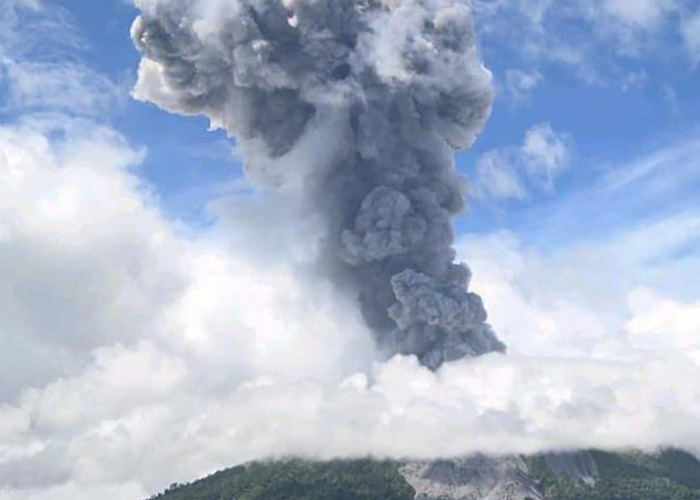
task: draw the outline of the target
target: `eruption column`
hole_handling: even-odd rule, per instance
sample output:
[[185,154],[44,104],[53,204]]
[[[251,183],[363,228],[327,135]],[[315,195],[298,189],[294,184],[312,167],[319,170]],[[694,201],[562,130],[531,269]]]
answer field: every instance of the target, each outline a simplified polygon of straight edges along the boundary
[[468,291],[470,272],[466,266],[455,263],[451,217],[464,208],[463,180],[455,173],[454,151],[471,145],[490,113],[492,96],[489,72],[483,68],[476,51],[470,4],[467,0],[136,0],[141,11],[132,28],[133,41],[144,54],[135,95],[179,114],[204,115],[235,138],[245,155],[248,176],[269,185],[299,189],[311,208],[325,220],[327,233],[319,266],[339,285],[357,295],[364,316],[385,354],[415,354],[431,370],[458,358],[505,350],[486,322],[486,312],[479,296]]

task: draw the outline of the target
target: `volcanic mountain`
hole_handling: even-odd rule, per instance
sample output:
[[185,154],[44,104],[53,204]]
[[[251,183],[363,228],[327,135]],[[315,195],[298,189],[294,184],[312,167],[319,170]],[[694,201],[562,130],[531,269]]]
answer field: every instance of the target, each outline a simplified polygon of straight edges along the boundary
[[690,454],[677,450],[668,449],[652,454],[637,452],[615,453],[597,451],[502,458],[472,457],[467,459],[418,463],[366,460],[343,460],[327,462],[313,462],[296,459],[253,463],[218,472],[204,479],[188,484],[175,484],[163,493],[154,496],[149,500],[526,500],[697,500],[700,496],[700,461]]

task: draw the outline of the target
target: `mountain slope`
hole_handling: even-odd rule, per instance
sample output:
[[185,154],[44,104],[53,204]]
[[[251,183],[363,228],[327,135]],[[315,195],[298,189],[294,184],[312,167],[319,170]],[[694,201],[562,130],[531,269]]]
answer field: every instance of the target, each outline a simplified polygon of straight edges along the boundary
[[161,500],[367,500],[414,500],[415,492],[398,472],[398,464],[391,462],[383,462],[368,460],[313,462],[294,459],[274,462],[260,462],[232,468],[187,485],[173,485],[164,493],[151,498]]
[[554,474],[547,463],[547,457],[540,456],[527,459],[531,476],[536,479],[545,497],[549,499],[564,500],[700,500],[700,462],[690,454],[677,450],[666,450],[654,455],[647,455],[639,452],[613,453],[598,451],[590,452],[599,473],[594,485],[574,480],[568,476]]
[[312,462],[297,459],[254,463],[229,469],[187,485],[174,485],[165,492],[155,496],[150,500],[414,500],[519,500],[700,500],[700,461],[691,455],[677,450],[666,450],[653,455],[636,452],[614,453],[595,451],[570,454],[557,454],[503,458],[472,457],[465,459],[406,463],[367,460]]

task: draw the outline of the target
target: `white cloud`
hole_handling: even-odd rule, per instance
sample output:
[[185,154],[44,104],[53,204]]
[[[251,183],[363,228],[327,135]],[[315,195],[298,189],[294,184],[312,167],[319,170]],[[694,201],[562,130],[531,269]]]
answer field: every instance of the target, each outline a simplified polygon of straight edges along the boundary
[[603,4],[606,11],[610,14],[624,23],[635,26],[640,28],[649,29],[656,27],[662,21],[665,16],[674,11],[677,7],[677,2],[674,0],[605,0]]
[[690,303],[682,303],[662,296],[653,290],[646,288],[641,288],[632,291],[629,295],[629,306],[632,316],[625,326],[625,330],[635,343],[640,343],[651,349],[676,349],[700,357],[700,300]]
[[[330,285],[309,280],[282,256],[274,263],[242,259],[252,244],[262,251],[261,242],[235,242],[248,247],[233,251],[214,233],[192,241],[182,236],[155,209],[150,194],[127,167],[141,157],[113,132],[94,124],[55,134],[26,125],[0,127],[0,271],[0,366],[4,372],[0,411],[0,476],[6,498],[36,498],[56,489],[72,491],[81,484],[86,495],[99,486],[133,491],[133,480],[154,489],[168,483],[173,473],[182,479],[237,458],[215,449],[202,432],[226,435],[230,424],[215,419],[207,429],[209,414],[230,397],[235,398],[222,411],[244,412],[239,400],[243,382],[267,377],[286,381],[292,390],[299,380],[314,379],[313,392],[338,381],[343,375],[368,366],[373,359],[371,342],[354,304],[339,296]],[[169,473],[170,452],[181,457],[182,464]],[[263,395],[258,405],[278,405],[280,394],[271,399]],[[155,458],[146,451],[154,446],[170,450]],[[182,441],[180,451],[171,447],[173,436]]]
[[12,61],[6,60],[5,65],[6,78],[8,83],[7,108],[11,111],[21,110],[23,112],[34,110],[67,112],[73,114],[94,116],[101,115],[123,95],[122,89],[109,79],[80,64],[57,64],[45,62]]
[[520,64],[539,69],[548,64],[559,64],[589,84],[604,85],[618,83],[626,74],[625,64],[631,60],[641,60],[642,56],[662,50],[669,52],[683,50],[675,43],[660,40],[660,33],[676,35],[683,29],[678,19],[693,1],[687,0],[591,0],[575,2],[508,0],[475,0],[474,4],[478,28],[482,37],[482,46],[486,52],[488,63],[493,50],[492,60],[502,59],[504,53],[515,55]]
[[140,154],[130,149],[116,133],[99,126],[74,125],[76,130],[61,129],[68,134],[64,140],[49,141],[44,133],[27,126],[0,127],[0,267],[3,279],[0,285],[0,342],[7,357],[0,365],[0,394],[12,393],[28,382],[39,382],[65,364],[105,342],[138,338],[151,329],[154,321],[153,312],[174,298],[183,285],[175,242],[169,226],[164,223],[148,198],[143,196],[141,182],[128,168],[140,160]]
[[132,500],[140,498],[146,498],[149,494],[137,483],[128,483],[116,485],[97,485],[91,486],[69,483],[69,484],[42,490],[31,490],[23,492],[6,492],[0,491],[0,500],[23,500],[30,498],[33,500],[63,500],[90,499],[101,498],[113,500]]
[[568,166],[569,156],[568,141],[567,136],[556,133],[548,122],[529,128],[526,134],[522,147],[522,151],[529,174],[540,182],[548,189],[552,189],[556,178]]
[[127,95],[124,89],[110,79],[81,62],[65,58],[65,52],[78,53],[85,48],[85,42],[76,31],[66,10],[59,6],[44,3],[39,0],[11,1],[0,8],[0,23],[3,27],[0,37],[0,85],[4,85],[5,91],[0,102],[0,110],[21,115],[31,112],[59,112],[73,115],[100,117]]
[[555,181],[569,166],[569,147],[570,139],[568,135],[555,132],[549,123],[543,123],[534,126],[527,130],[522,145],[518,147],[509,147],[488,151],[479,158],[476,167],[476,184],[482,195],[495,200],[524,199],[530,195],[530,187],[541,190],[550,191],[554,189]]
[[[673,340],[673,335],[689,336],[695,326],[689,319],[697,307],[698,293],[694,283],[689,283],[687,277],[700,271],[700,255],[696,252],[682,254],[684,249],[695,248],[700,234],[700,213],[680,213],[619,231],[607,240],[597,242],[583,241],[567,247],[539,251],[525,246],[511,233],[499,233],[481,237],[464,237],[457,246],[461,255],[475,271],[474,287],[480,291],[489,307],[491,321],[514,353],[543,356],[570,356],[574,357],[621,356],[644,347],[627,335],[637,331],[648,335],[650,321],[664,318],[667,322],[665,335],[667,348],[678,349],[682,347]],[[700,331],[696,331],[695,347],[700,349]],[[645,304],[651,308],[644,312]]]
[[700,10],[686,19],[685,19],[682,26],[682,33],[688,53],[692,60],[696,66],[700,61]]
[[525,100],[532,91],[542,83],[543,77],[539,71],[525,71],[517,69],[511,69],[506,71],[505,78],[505,88],[510,96],[516,104]]
[[513,158],[501,151],[495,150],[486,153],[480,157],[477,163],[477,181],[480,194],[496,200],[519,199],[523,199],[527,197],[528,193],[521,181],[515,165],[513,165]]

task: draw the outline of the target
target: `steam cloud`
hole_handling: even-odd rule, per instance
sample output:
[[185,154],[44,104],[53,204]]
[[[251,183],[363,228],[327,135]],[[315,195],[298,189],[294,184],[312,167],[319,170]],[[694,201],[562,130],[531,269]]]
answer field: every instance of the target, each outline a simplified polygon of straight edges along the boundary
[[506,349],[490,328],[481,298],[468,290],[471,275],[468,267],[456,263],[450,218],[464,208],[463,184],[453,165],[454,149],[470,147],[490,113],[492,98],[490,76],[480,63],[475,47],[470,4],[467,0],[196,0],[138,0],[141,13],[132,27],[132,39],[144,55],[135,95],[177,113],[206,116],[237,139],[250,177],[268,185],[299,188],[309,206],[323,217],[327,232],[319,264],[337,283],[359,297],[364,317],[385,354],[414,354],[431,370],[450,360]]

